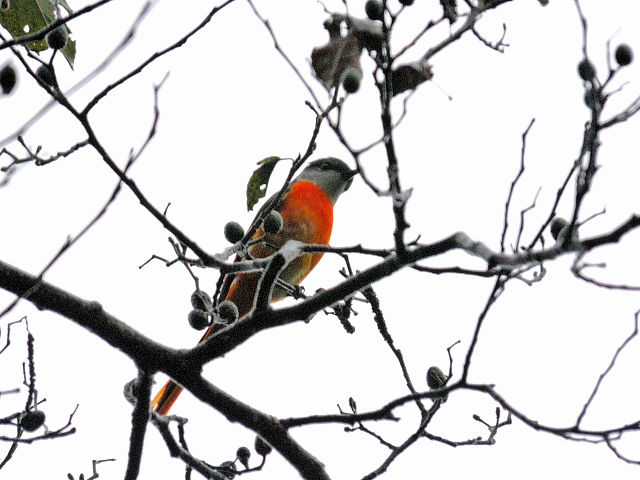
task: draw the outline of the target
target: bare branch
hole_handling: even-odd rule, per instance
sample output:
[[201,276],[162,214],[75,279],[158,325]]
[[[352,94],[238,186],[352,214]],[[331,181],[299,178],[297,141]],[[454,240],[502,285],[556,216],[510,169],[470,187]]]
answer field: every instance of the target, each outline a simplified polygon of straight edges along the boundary
[[[107,57],[91,72],[64,93],[60,92],[60,95],[51,95],[54,97],[39,110],[16,131],[0,141],[0,145],[4,145],[9,141],[22,135],[38,120],[59,103],[58,97],[67,98],[80,89],[107,67],[124,49],[134,37],[134,34],[139,24],[149,11],[151,3],[147,1],[144,5],[129,30],[125,35],[123,39]],[[13,46],[12,51],[24,65],[30,75],[43,87],[42,83],[24,61]]]
[[599,377],[588,399],[585,403],[576,421],[576,426],[579,426],[587,412],[587,411],[598,391],[602,382],[615,365],[618,357],[621,352],[638,333],[638,317],[640,314],[640,310],[634,314],[634,328],[632,332],[616,350],[608,366],[605,370]]
[[517,183],[525,171],[525,162],[526,140],[527,136],[535,121],[535,118],[532,119],[522,135],[522,143],[520,161],[520,168],[514,179],[511,183],[505,206],[504,223],[500,244],[501,252],[504,252],[504,246],[508,224],[509,210],[513,194]]
[[267,30],[273,42],[275,48],[305,87],[314,101],[318,108],[322,108],[321,103],[310,85],[299,70],[284,51],[280,45],[276,36],[268,20],[261,16],[254,4],[252,0],[248,0],[248,2],[255,15],[263,24]]
[[139,369],[137,378],[133,385],[135,402],[132,417],[131,435],[130,436],[127,468],[125,474],[124,480],[134,480],[138,477],[142,455],[144,442],[144,438],[149,418],[149,405],[151,394],[151,389],[153,382],[153,376]]
[[106,213],[111,204],[115,201],[120,191],[121,185],[119,181],[105,205],[101,209],[85,227],[74,237],[69,237],[53,258],[48,263],[41,271],[38,275],[36,281],[32,282],[30,288],[23,292],[10,304],[0,313],[0,319],[7,314],[16,306],[21,297],[29,300],[30,293],[38,289],[39,283],[47,272],[64,254],[67,250],[71,247],[89,231]]
[[23,163],[33,161],[36,166],[42,166],[68,156],[82,148],[88,145],[88,140],[79,141],[68,149],[49,156],[50,157],[44,158],[38,155],[41,148],[40,145],[34,153],[26,146],[22,137],[18,137],[19,143],[24,147],[28,154],[26,157],[20,158],[16,155],[12,153],[6,148],[0,149],[0,157],[3,153],[12,158],[12,162],[9,164],[0,168],[0,171],[5,172],[14,168],[14,166]]
[[[381,335],[395,356],[401,369],[407,387],[412,394],[418,394],[411,379],[401,351],[394,345],[394,341],[389,332],[376,294],[371,286],[369,286],[361,291],[369,303],[374,314],[374,319]],[[426,408],[420,400],[416,400],[416,404],[424,419],[428,414]]]
[[88,113],[96,104],[113,90],[141,72],[146,67],[154,61],[175,49],[180,47],[186,43],[190,38],[206,26],[211,20],[216,13],[234,1],[235,0],[227,0],[220,5],[214,7],[204,19],[194,28],[174,43],[160,51],[155,53],[127,74],[98,93],[85,107],[81,113],[84,118]]
[[152,411],[151,421],[159,431],[169,450],[171,457],[177,457],[184,461],[187,466],[197,471],[207,478],[218,480],[227,480],[228,477],[216,469],[212,467],[205,462],[194,457],[185,446],[179,444],[172,435],[168,425],[172,417],[163,417]]

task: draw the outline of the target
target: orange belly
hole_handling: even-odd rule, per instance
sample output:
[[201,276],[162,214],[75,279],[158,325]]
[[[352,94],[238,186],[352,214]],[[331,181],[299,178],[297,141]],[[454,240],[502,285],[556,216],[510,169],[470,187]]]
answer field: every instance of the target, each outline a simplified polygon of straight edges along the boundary
[[[284,221],[282,230],[277,234],[264,236],[264,244],[257,244],[251,247],[249,251],[253,258],[264,258],[273,254],[291,238],[306,243],[327,245],[330,239],[333,221],[333,204],[320,187],[309,181],[302,181],[293,185],[283,198],[279,209]],[[226,299],[235,303],[239,310],[240,318],[250,312],[253,307],[254,300],[261,272],[237,275],[230,287]],[[281,273],[280,278],[290,284],[297,285],[302,281],[321,259],[323,253],[303,254],[291,262]],[[272,296],[272,301],[276,301],[284,297],[285,293],[283,289],[275,287]],[[261,236],[265,233],[260,228],[254,238]]]

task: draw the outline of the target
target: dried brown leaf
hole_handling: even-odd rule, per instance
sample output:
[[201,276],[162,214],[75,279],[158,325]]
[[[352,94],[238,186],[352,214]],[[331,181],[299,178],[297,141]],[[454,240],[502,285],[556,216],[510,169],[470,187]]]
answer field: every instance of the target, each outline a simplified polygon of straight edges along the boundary
[[349,67],[353,67],[362,72],[360,64],[360,57],[362,50],[359,39],[354,35],[349,33],[345,36],[332,36],[327,44],[321,47],[318,47],[313,50],[311,56],[313,70],[317,78],[329,89],[339,84],[343,71]]
[[393,95],[397,95],[407,90],[414,89],[419,85],[433,77],[431,66],[422,62],[416,62],[409,64],[401,65],[392,71],[392,81]]
[[[373,51],[380,51],[383,39],[382,23],[367,19],[359,19],[336,14],[324,23],[330,38],[326,45],[315,48],[311,55],[312,67],[316,76],[328,90],[339,84],[344,72],[351,67],[356,69],[362,75],[362,69],[360,63],[360,58],[363,48]],[[341,26],[346,25],[346,33],[342,33]]]

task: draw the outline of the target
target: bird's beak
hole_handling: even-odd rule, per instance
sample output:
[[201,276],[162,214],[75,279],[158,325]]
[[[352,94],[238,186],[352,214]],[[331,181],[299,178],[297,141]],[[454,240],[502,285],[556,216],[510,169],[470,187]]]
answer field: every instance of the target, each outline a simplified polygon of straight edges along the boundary
[[343,175],[344,181],[345,179],[346,185],[344,191],[348,190],[352,183],[353,177],[358,174],[358,170],[351,170]]

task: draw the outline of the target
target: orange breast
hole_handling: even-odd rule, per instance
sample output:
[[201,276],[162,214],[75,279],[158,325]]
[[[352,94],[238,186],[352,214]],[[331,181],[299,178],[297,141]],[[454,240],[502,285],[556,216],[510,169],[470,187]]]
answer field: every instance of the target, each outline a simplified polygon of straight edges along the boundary
[[[277,234],[264,236],[264,244],[257,244],[250,248],[250,254],[255,258],[264,258],[270,256],[289,240],[293,239],[306,243],[327,245],[330,239],[333,221],[333,204],[320,187],[310,181],[300,181],[293,185],[283,198],[279,209],[284,221],[283,229]],[[234,280],[225,299],[235,302],[238,307],[240,316],[245,316],[252,308],[261,273],[239,274]],[[296,285],[302,281],[321,259],[323,253],[314,253],[301,256],[292,261],[281,274],[280,278],[288,283]],[[281,289],[276,287],[273,292],[272,301],[277,301],[285,296],[285,292]],[[261,236],[265,233],[260,229],[253,238]]]

